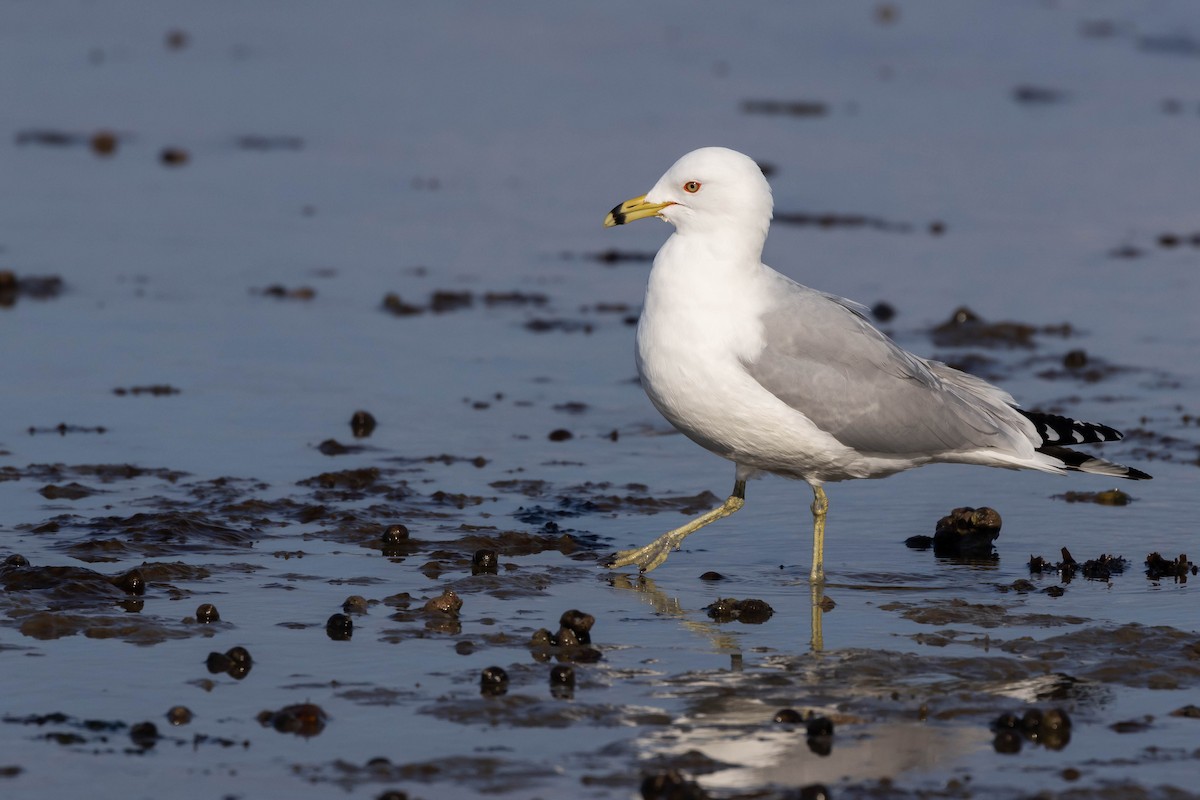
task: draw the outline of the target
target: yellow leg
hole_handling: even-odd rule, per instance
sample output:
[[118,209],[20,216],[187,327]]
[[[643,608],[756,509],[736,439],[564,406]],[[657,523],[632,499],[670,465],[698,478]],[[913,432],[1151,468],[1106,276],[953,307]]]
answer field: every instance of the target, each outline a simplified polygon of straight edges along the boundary
[[814,522],[813,539],[813,560],[810,575],[810,583],[815,584],[824,583],[823,555],[826,513],[828,509],[828,499],[821,485],[813,485],[814,499],[811,508]]
[[810,643],[811,650],[816,653],[823,652],[823,612],[822,603],[824,599],[823,584],[813,581],[810,585],[811,612]]
[[637,565],[642,573],[651,571],[663,563],[672,551],[678,549],[685,538],[710,523],[730,515],[741,509],[744,505],[745,481],[738,480],[730,497],[720,506],[683,525],[664,534],[644,547],[621,551],[614,554],[605,561],[605,567],[618,568],[631,565]]

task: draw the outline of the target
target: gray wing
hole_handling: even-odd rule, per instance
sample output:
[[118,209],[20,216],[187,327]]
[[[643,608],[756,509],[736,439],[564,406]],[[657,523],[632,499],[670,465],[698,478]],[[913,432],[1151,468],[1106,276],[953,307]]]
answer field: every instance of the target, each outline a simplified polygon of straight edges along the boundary
[[779,275],[772,305],[761,319],[766,344],[759,355],[743,365],[761,385],[847,446],[867,454],[921,456],[993,447],[1012,452],[1032,452],[1032,426],[1015,410],[1012,396],[986,382],[936,362],[923,359],[902,350],[866,320],[856,304],[812,290]]

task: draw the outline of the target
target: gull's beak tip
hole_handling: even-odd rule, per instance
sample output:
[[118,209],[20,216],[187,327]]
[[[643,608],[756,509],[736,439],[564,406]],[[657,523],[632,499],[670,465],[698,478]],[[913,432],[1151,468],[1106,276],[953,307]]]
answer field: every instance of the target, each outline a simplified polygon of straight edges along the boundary
[[606,216],[604,222],[604,227],[611,227],[628,223],[638,219],[661,216],[662,209],[673,204],[672,202],[658,203],[647,202],[644,195],[626,201],[615,206]]

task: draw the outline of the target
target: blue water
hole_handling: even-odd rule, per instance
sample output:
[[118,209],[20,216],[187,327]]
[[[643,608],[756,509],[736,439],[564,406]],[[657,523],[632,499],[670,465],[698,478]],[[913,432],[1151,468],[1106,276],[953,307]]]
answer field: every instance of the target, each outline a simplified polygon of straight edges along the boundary
[[[832,488],[826,563],[836,609],[823,617],[825,659],[860,649],[969,657],[968,646],[928,647],[910,638],[932,630],[879,606],[960,598],[1020,611],[1083,617],[1099,628],[1137,621],[1196,633],[1193,586],[1148,582],[1139,567],[1147,551],[1196,554],[1198,415],[1199,278],[1194,179],[1200,166],[1199,10],[1180,2],[761,5],[362,4],[10,3],[0,8],[0,270],[64,278],[63,296],[0,308],[0,467],[128,463],[189,473],[178,485],[150,476],[115,484],[84,500],[44,500],[32,478],[0,483],[2,549],[41,564],[78,564],[55,539],[26,529],[60,514],[129,516],[222,475],[260,482],[259,498],[305,497],[296,482],[333,468],[404,467],[414,488],[482,495],[482,504],[412,524],[416,536],[453,540],[462,524],[529,530],[512,512],[592,484],[644,484],[650,497],[728,492],[733,468],[668,429],[633,381],[632,328],[596,304],[639,305],[648,264],[600,264],[586,257],[609,248],[651,253],[670,231],[651,222],[607,232],[599,224],[611,205],[646,191],[679,155],[699,145],[729,145],[771,165],[777,211],[858,214],[913,226],[911,232],[774,226],[764,260],[801,282],[870,304],[886,298],[900,313],[886,328],[915,353],[951,357],[927,332],[963,304],[988,319],[1074,326],[1072,338],[1037,337],[1037,349],[994,353],[1006,387],[1023,403],[1174,439],[1109,445],[1104,453],[1155,474],[1124,508],[1061,502],[1051,494],[1109,488],[1105,481],[947,466]],[[495,662],[511,668],[523,692],[548,700],[541,672],[520,642],[573,606],[594,612],[604,663],[580,669],[579,704],[657,710],[720,744],[745,739],[699,717],[679,687],[718,681],[737,652],[749,673],[770,672],[772,658],[810,659],[808,488],[771,477],[750,485],[745,510],[696,536],[651,577],[678,615],[611,585],[602,569],[552,552],[511,559],[523,573],[549,576],[543,595],[467,595],[461,637],[388,639],[390,609],[373,608],[348,643],[328,641],[322,623],[349,594],[435,596],[446,581],[419,572],[425,556],[397,564],[292,520],[243,553],[177,555],[158,560],[255,569],[182,584],[187,597],[148,592],[145,613],[177,621],[210,600],[232,624],[214,634],[145,646],[78,636],[39,641],[0,625],[7,718],[58,711],[80,718],[155,722],[172,737],[144,755],[125,754],[126,742],[68,747],[37,739],[36,727],[0,724],[4,763],[24,770],[0,781],[4,797],[45,797],[85,790],[98,797],[329,796],[335,761],[387,756],[396,764],[488,754],[542,771],[530,778],[395,780],[415,796],[630,797],[637,782],[580,784],[582,776],[637,774],[639,759],[667,751],[661,726],[461,724],[430,711],[474,696],[477,671]],[[1127,746],[1191,749],[1192,721],[1164,716],[1187,702],[1189,683],[1176,692],[1114,686],[1106,703],[1081,709],[1073,743],[1060,753],[1028,749],[1014,763],[991,752],[986,713],[922,727],[881,714],[849,725],[837,770],[809,765],[794,775],[746,768],[702,778],[718,793],[819,780],[851,788],[887,774],[903,786],[937,786],[965,773],[997,795],[1066,787],[1060,769],[1088,763],[1078,787],[1120,777],[1187,788],[1188,760],[1114,765]],[[994,568],[947,564],[899,544],[959,505],[993,505],[1005,519]],[[1030,553],[1055,558],[1064,545],[1079,559],[1118,552],[1134,563],[1109,585],[1076,581],[1062,598],[997,592],[1022,577]],[[623,508],[561,523],[620,548],[647,541],[685,517]],[[322,704],[332,721],[309,741],[259,727],[257,712],[304,700]],[[762,597],[777,610],[768,625],[711,627],[701,609],[718,596]],[[380,310],[387,291],[422,305],[436,289],[473,292],[473,309],[397,318]],[[1124,369],[1097,383],[1037,377],[1074,347]],[[17,142],[32,129],[118,133],[116,154]],[[247,680],[202,687],[206,654],[245,644],[257,661]],[[863,741],[895,756],[920,727],[944,755],[920,766],[896,757],[856,770]],[[381,421],[364,452],[330,459],[315,448],[328,438],[352,442],[347,421],[361,407]],[[824,117],[743,114],[752,99],[825,102]],[[484,292],[543,293],[546,306],[483,307]],[[547,480],[550,496],[535,500],[490,485],[515,478]],[[343,695],[356,685],[402,692],[393,706],[369,705]],[[453,643],[511,629],[515,642],[457,655]],[[298,137],[302,145],[258,152],[237,145],[241,135]],[[1105,726],[1148,712],[1159,721],[1146,733],[1119,736]],[[590,332],[529,332],[532,318],[590,323]],[[161,714],[178,702],[198,713],[192,726],[168,732]],[[270,284],[316,289],[309,302],[261,295]],[[1021,85],[1060,91],[1058,103],[1017,103]],[[174,385],[172,397],[116,396],[115,387]],[[105,434],[28,434],[59,423],[105,427]],[[486,465],[391,462],[443,454],[488,460]],[[1016,626],[991,636],[1046,638],[1060,630]],[[187,165],[160,165],[162,147],[185,148]],[[194,733],[237,741],[238,746],[191,745]],[[713,588],[695,577],[712,568],[731,579]],[[383,784],[354,783],[348,793],[372,798]],[[186,47],[167,47],[169,30],[186,32]],[[588,404],[578,416],[554,409],[568,401]],[[92,565],[112,574],[139,562]],[[1111,257],[1124,244],[1141,257]]]

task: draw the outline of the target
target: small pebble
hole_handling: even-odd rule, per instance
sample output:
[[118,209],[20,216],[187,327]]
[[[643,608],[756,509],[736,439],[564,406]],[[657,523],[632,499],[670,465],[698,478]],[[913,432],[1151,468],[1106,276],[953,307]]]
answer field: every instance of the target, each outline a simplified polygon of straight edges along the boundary
[[595,622],[594,616],[578,610],[573,609],[564,612],[560,619],[560,626],[574,633],[579,644],[587,644],[591,643],[590,632]]
[[573,438],[573,434],[568,430],[559,428],[552,431],[548,434],[548,440],[556,442],[566,441]]
[[1003,754],[1014,754],[1019,752],[1021,748],[1021,735],[1014,730],[1009,729],[1005,729],[997,732],[993,741],[993,747],[995,752]]
[[709,581],[718,581],[726,579],[721,573],[714,571],[707,571],[700,576],[700,580]]
[[821,784],[811,784],[800,789],[798,794],[794,795],[795,800],[831,800],[832,796],[828,788]]
[[1063,361],[1063,366],[1068,369],[1079,369],[1087,365],[1089,360],[1087,353],[1081,349],[1074,349],[1065,354]]
[[178,29],[170,29],[165,36],[165,44],[168,49],[173,50],[180,50],[187,46],[189,37],[185,31]]
[[247,649],[237,645],[226,652],[226,656],[235,664],[249,665],[253,662]]
[[1043,713],[1040,727],[1044,731],[1056,731],[1069,729],[1072,726],[1067,713],[1059,709],[1050,709]]
[[576,682],[576,677],[574,668],[567,665],[557,665],[550,670],[550,683],[557,685],[561,685],[574,686]]
[[348,641],[352,638],[353,630],[353,622],[350,616],[342,613],[335,613],[329,617],[326,623],[326,633],[331,640],[338,641]]
[[220,620],[220,615],[214,604],[208,603],[199,605],[196,611],[196,618],[197,622],[206,624],[216,622]]
[[206,660],[206,667],[211,674],[215,674],[227,672],[233,664],[226,654],[211,651]]
[[452,590],[447,589],[442,594],[427,601],[424,607],[425,611],[445,614],[457,617],[463,604],[462,599]]
[[277,732],[290,733],[307,738],[317,735],[323,731],[328,718],[323,708],[311,703],[303,703],[284,707],[277,712],[262,711],[257,718],[261,725],[273,727]]
[[573,699],[575,690],[576,680],[574,669],[567,665],[557,665],[551,669],[549,677],[551,695],[557,699],[564,700]]
[[5,566],[14,567],[24,567],[29,566],[29,562],[27,558],[20,554],[12,554],[5,559],[4,564]]
[[147,721],[135,724],[130,729],[130,737],[135,745],[143,749],[147,749],[155,745],[159,737],[159,733],[155,724]]
[[409,538],[409,529],[403,524],[396,523],[388,526],[384,531],[381,538],[385,545],[397,544],[406,540]]
[[643,800],[706,800],[710,797],[704,790],[695,783],[686,779],[675,769],[646,776],[641,783],[640,792]]
[[190,159],[189,153],[185,149],[174,147],[166,147],[160,153],[160,162],[166,166],[181,166],[187,164]]
[[492,696],[499,696],[505,694],[508,688],[509,678],[505,670],[497,666],[493,666],[487,668],[482,671],[480,679],[481,694]]
[[231,663],[225,673],[237,680],[240,680],[246,677],[252,667],[252,660],[248,651],[243,647],[238,646],[230,649],[225,655]]
[[130,594],[141,595],[145,593],[146,586],[145,581],[141,573],[135,569],[114,578],[113,582],[117,587]]
[[1006,712],[1000,715],[992,724],[992,729],[996,730],[1016,729],[1020,726],[1021,720],[1016,714]]
[[172,726],[179,726],[187,724],[193,719],[193,714],[190,709],[181,705],[171,707],[166,714],[166,718]]
[[834,731],[833,724],[829,718],[822,716],[817,716],[807,720],[806,731],[807,737],[823,737],[832,736]]
[[352,595],[345,600],[342,607],[343,611],[348,614],[366,614],[368,610],[368,602],[365,597],[358,595]]
[[798,724],[803,722],[803,715],[798,711],[792,708],[784,708],[777,712],[773,718],[773,722],[784,724]]
[[494,550],[486,549],[479,549],[473,554],[472,561],[472,575],[487,574],[496,574],[498,570],[498,558],[497,554]]
[[358,410],[353,413],[350,423],[353,435],[357,438],[365,438],[370,436],[376,427],[377,423],[373,415],[366,411],[362,410]]
[[94,133],[90,139],[90,146],[92,150],[96,155],[104,157],[113,155],[117,149],[118,139],[111,131],[103,130]]

